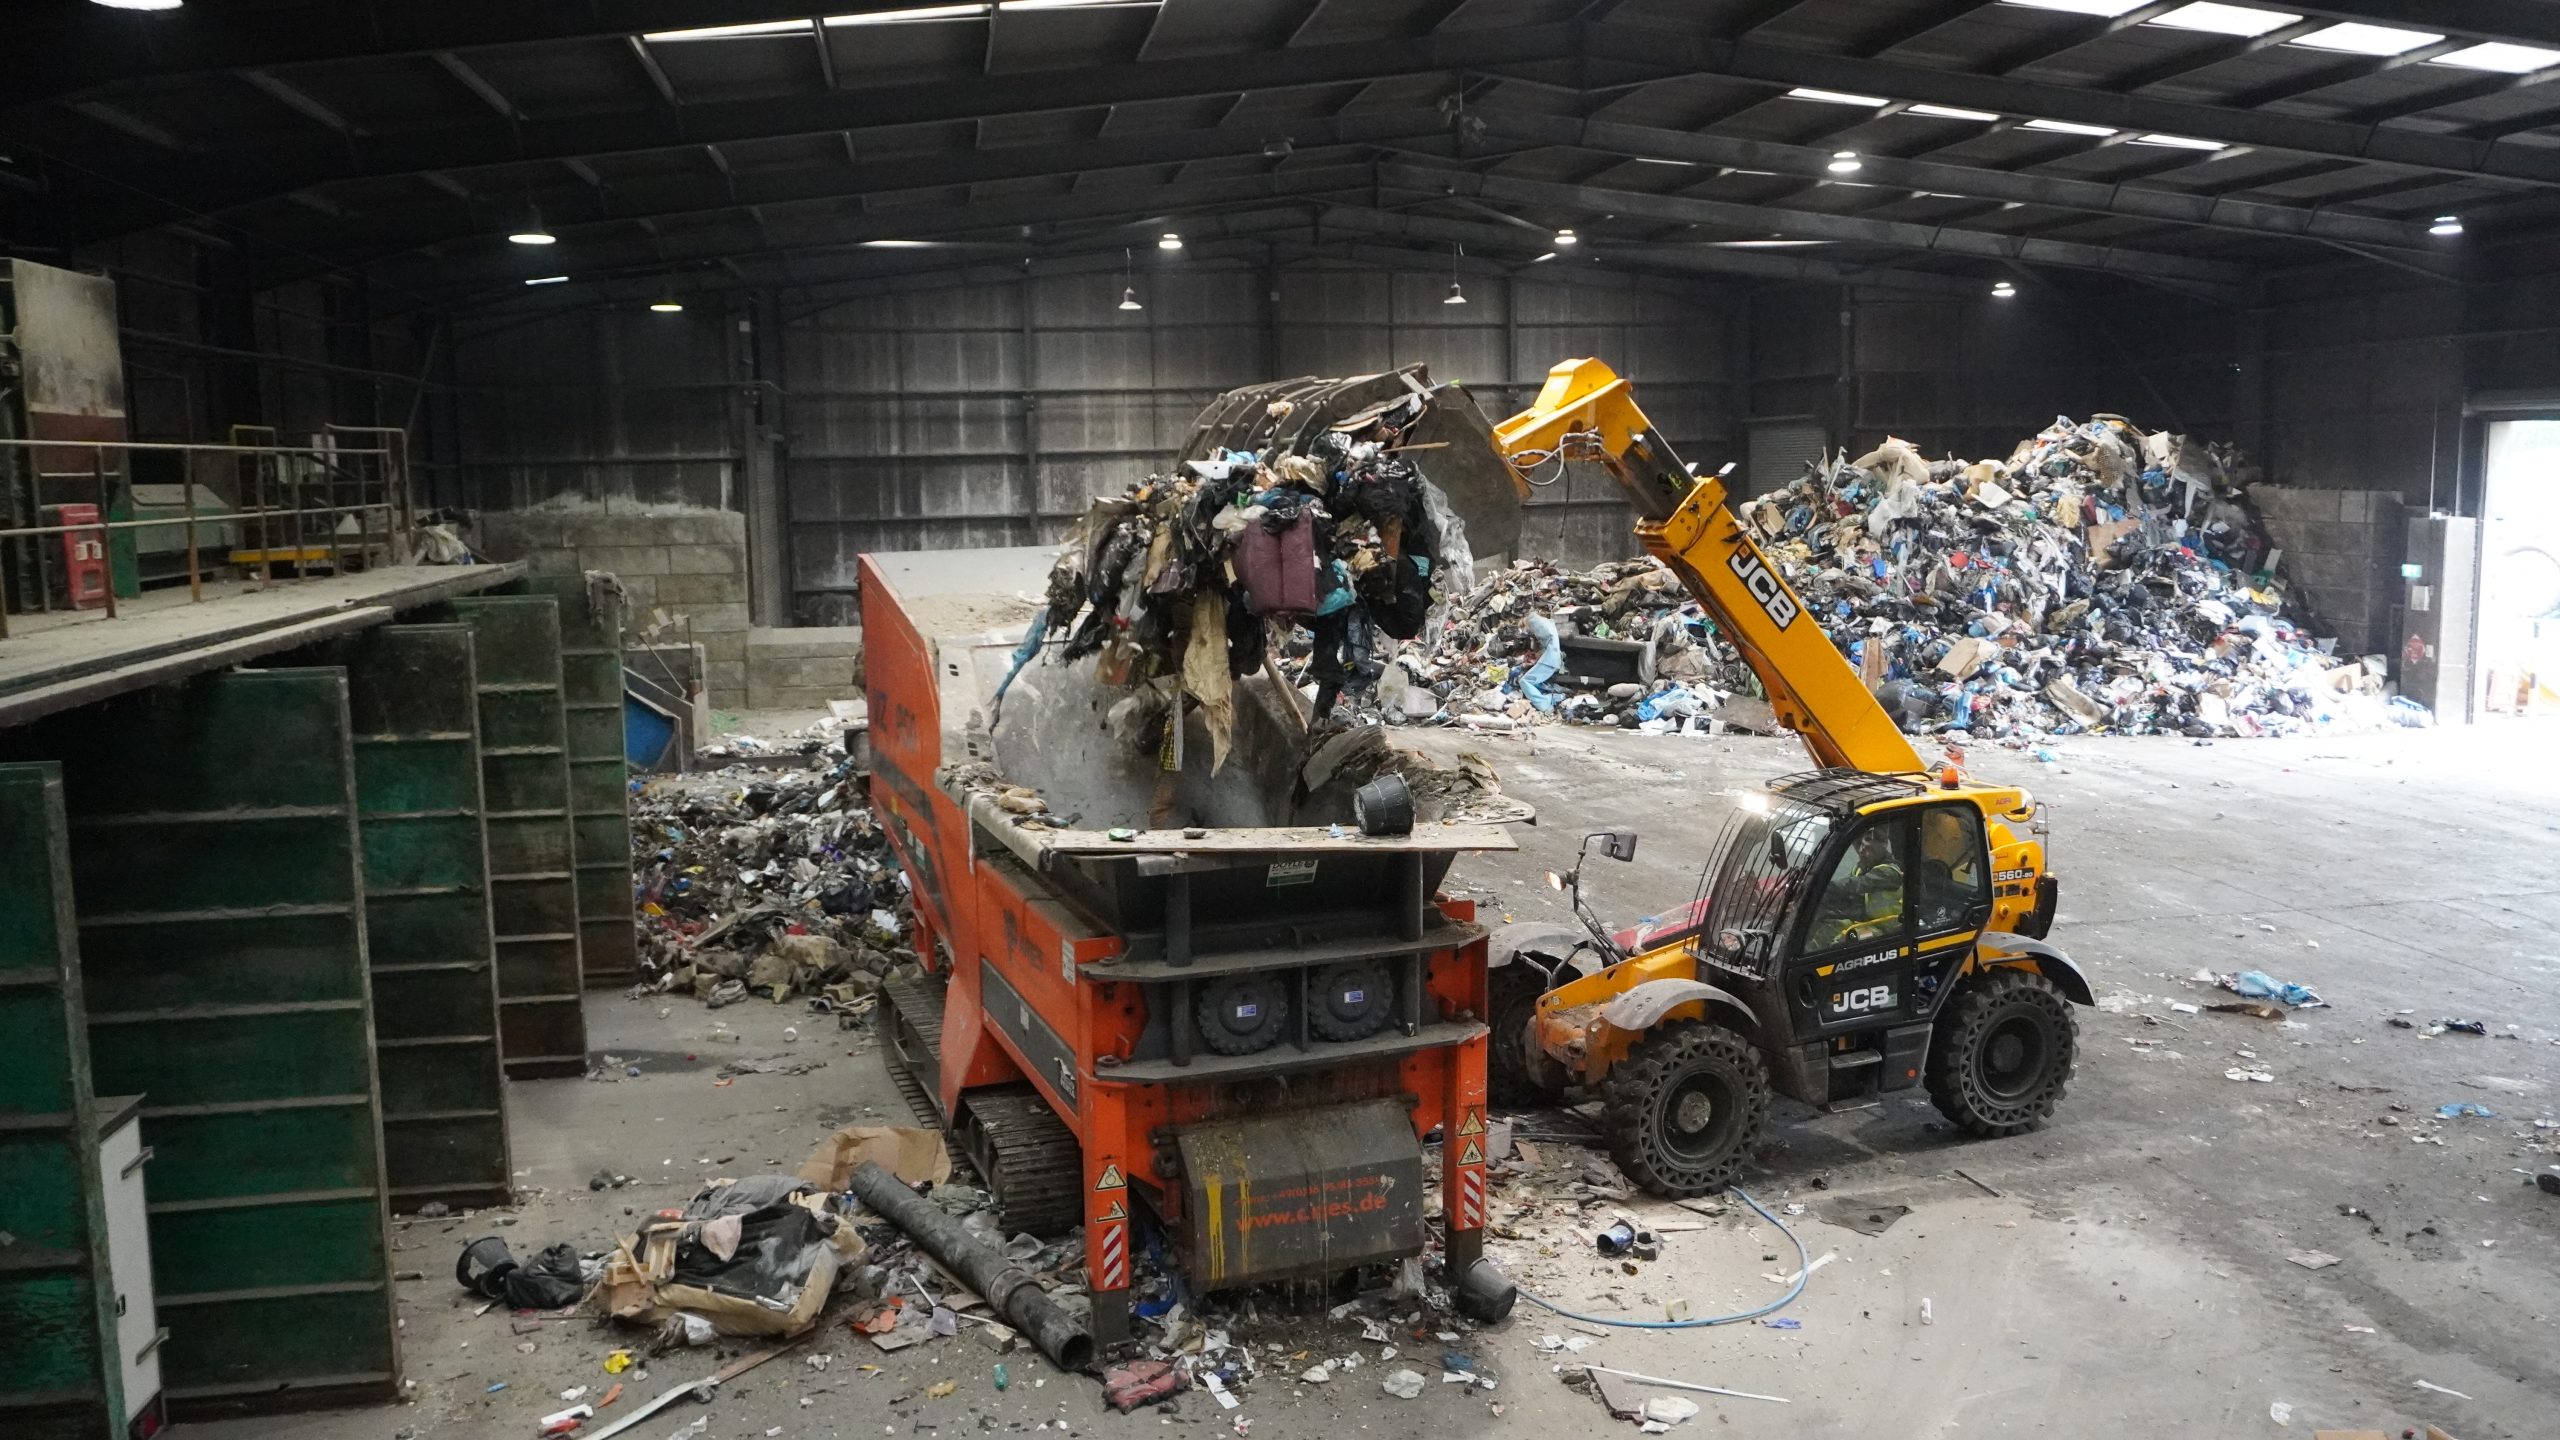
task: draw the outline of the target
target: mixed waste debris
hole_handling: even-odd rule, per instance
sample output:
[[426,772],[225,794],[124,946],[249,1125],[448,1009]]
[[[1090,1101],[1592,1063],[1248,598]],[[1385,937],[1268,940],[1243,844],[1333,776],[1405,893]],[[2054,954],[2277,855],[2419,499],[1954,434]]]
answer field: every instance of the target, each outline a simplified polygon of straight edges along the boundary
[[1015,667],[1027,663],[1053,631],[1064,638],[1055,663],[1092,662],[1102,683],[1135,687],[1111,721],[1114,731],[1137,745],[1176,744],[1182,727],[1164,724],[1178,697],[1197,709],[1210,736],[1213,769],[1223,767],[1233,739],[1235,682],[1266,667],[1273,622],[1298,621],[1307,626],[1304,672],[1315,688],[1315,718],[1322,721],[1365,658],[1353,646],[1373,629],[1403,640],[1422,634],[1437,597],[1469,588],[1473,569],[1462,523],[1422,468],[1430,446],[1406,447],[1405,436],[1429,414],[1430,395],[1424,391],[1379,404],[1313,434],[1297,452],[1221,450],[1097,500],[1070,531]]
[[729,756],[779,756],[797,761],[798,769],[734,764],[719,770],[634,782],[631,810],[635,896],[642,941],[640,993],[688,992],[715,1008],[752,997],[783,1004],[797,997],[847,1020],[867,1012],[881,977],[914,960],[908,881],[869,807],[865,776],[844,752],[841,727],[823,721],[785,745],[736,735],[722,743]]
[[[2092,732],[2249,736],[2429,723],[2424,707],[2386,692],[2383,657],[2338,657],[2283,576],[2281,558],[2247,498],[2256,470],[2232,451],[2101,415],[2079,423],[2063,417],[1998,460],[1928,460],[1898,438],[1852,460],[1844,452],[1777,491],[1737,505],[1740,520],[1907,731],[2017,742]],[[1389,721],[1519,725],[1548,719],[1518,675],[1537,655],[1532,618],[1543,616],[1565,636],[1556,719],[1657,732],[1768,728],[1770,713],[1748,668],[1666,568],[1644,558],[1573,572],[1525,559],[1461,592],[1429,631],[1378,662],[1368,703]]]

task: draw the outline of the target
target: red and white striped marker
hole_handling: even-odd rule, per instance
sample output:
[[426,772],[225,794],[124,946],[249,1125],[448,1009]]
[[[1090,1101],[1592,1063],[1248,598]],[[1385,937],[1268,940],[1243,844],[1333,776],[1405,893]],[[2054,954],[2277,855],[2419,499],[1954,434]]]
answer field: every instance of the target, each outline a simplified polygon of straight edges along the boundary
[[1466,1167],[1459,1171],[1457,1226],[1462,1229],[1479,1229],[1484,1225],[1484,1172],[1478,1167]]
[[1100,1272],[1097,1284],[1103,1290],[1125,1289],[1128,1285],[1128,1273],[1125,1224],[1114,1223],[1103,1229],[1099,1251]]

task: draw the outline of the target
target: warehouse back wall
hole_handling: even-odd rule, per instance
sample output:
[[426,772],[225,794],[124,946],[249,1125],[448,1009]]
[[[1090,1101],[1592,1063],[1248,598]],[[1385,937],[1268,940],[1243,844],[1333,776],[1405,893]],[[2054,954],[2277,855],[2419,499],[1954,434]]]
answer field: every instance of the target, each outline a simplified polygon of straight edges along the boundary
[[[498,509],[568,502],[746,508],[754,548],[763,517],[749,495],[776,495],[773,544],[787,551],[788,594],[759,593],[778,623],[849,624],[856,556],[867,550],[1013,545],[1054,538],[1095,494],[1115,493],[1180,447],[1200,409],[1224,389],[1284,375],[1365,373],[1422,361],[1436,379],[1464,381],[1497,419],[1523,403],[1556,359],[1601,354],[1639,378],[1647,405],[1675,446],[1694,458],[1729,452],[1744,408],[1741,291],[1585,270],[1544,277],[1465,273],[1466,305],[1445,304],[1451,273],[1329,265],[1283,268],[1215,262],[1123,272],[1118,268],[912,285],[834,300],[753,294],[723,309],[576,311],[538,321],[461,326],[451,367],[452,502]],[[1536,552],[1581,565],[1626,552],[1626,510],[1612,488],[1580,476],[1536,497],[1526,534]],[[1133,287],[1143,309],[1118,308]]]
[[[853,617],[852,557],[864,550],[1019,543],[1056,536],[1086,496],[1117,488],[1179,445],[1200,405],[1226,386],[1283,374],[1364,372],[1419,360],[1476,388],[1488,413],[1508,413],[1556,358],[1597,353],[1630,372],[1678,449],[1709,468],[1745,456],[1755,426],[1786,420],[1790,438],[1861,448],[1898,433],[1933,454],[1996,455],[2059,415],[2104,411],[2242,445],[2277,486],[2352,493],[2343,503],[2279,497],[2269,508],[2323,623],[2353,649],[2390,645],[2400,518],[2379,500],[2476,510],[2479,434],[2460,414],[2466,393],[2560,391],[2560,284],[2529,279],[2462,286],[2351,269],[2278,279],[2261,309],[2245,312],[2104,280],[2030,277],[2015,301],[1894,289],[1666,279],[1583,266],[1461,273],[1469,304],[1443,305],[1450,272],[1419,265],[1142,257],[1131,276],[1145,309],[1119,311],[1123,270],[1103,262],[923,275],[835,297],[774,290],[695,295],[680,315],[586,305],[555,312],[417,313],[346,278],[249,293],[237,255],[156,234],[82,256],[119,278],[140,436],[219,439],[235,421],[305,433],[327,422],[414,424],[423,498],[473,508],[684,506],[744,514],[749,595],[758,624],[842,625]],[[1626,512],[1607,488],[1582,477],[1533,499],[1529,548],[1574,565],[1627,553]]]

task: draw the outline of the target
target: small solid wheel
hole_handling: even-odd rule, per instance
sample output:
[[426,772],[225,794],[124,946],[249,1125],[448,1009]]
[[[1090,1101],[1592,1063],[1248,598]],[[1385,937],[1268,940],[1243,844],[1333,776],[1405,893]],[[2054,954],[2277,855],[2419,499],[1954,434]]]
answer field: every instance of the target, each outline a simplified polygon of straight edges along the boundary
[[1310,977],[1308,1027],[1319,1039],[1340,1042],[1362,1040],[1383,1031],[1394,1018],[1395,987],[1384,966],[1372,959],[1340,963],[1320,970]]
[[1610,1071],[1604,1082],[1602,1128],[1619,1169],[1646,1191],[1672,1199],[1704,1195],[1731,1184],[1767,1123],[1768,1085],[1764,1061],[1748,1041],[1734,1031],[1702,1021],[1681,1021],[1657,1027]]
[[2066,1089],[2076,1049],[2077,1026],[2068,1004],[2051,981],[2034,971],[2005,966],[1982,973],[1961,989],[1935,1024],[1925,1079],[1933,1103],[1947,1119],[1976,1137],[2001,1138],[2033,1131],[2050,1118]]
[[1230,1055],[1252,1054],[1271,1047],[1282,1038],[1289,1012],[1287,988],[1279,974],[1266,972],[1231,976],[1204,985],[1195,1003],[1195,1015],[1203,1044],[1216,1053]]
[[1538,1001],[1549,989],[1546,975],[1535,965],[1516,960],[1492,969],[1489,975],[1489,1016],[1488,1096],[1497,1105],[1522,1107],[1551,1103],[1562,1095],[1562,1086],[1547,1079],[1558,1067],[1537,1065],[1529,1032]]

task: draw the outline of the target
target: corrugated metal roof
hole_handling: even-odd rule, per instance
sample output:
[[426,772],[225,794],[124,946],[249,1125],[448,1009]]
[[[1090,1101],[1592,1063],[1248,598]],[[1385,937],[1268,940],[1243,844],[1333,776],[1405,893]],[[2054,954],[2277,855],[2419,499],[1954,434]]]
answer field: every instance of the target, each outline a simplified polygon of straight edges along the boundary
[[[5,119],[16,140],[67,162],[59,189],[18,208],[63,207],[58,226],[113,235],[196,209],[277,239],[280,271],[353,259],[416,293],[466,301],[512,284],[523,259],[473,232],[530,200],[573,231],[546,262],[613,281],[791,255],[807,216],[899,216],[947,235],[1011,234],[1018,245],[1117,245],[1131,221],[1259,207],[1273,225],[1322,202],[1370,214],[1368,244],[1431,250],[1463,237],[1520,263],[1542,228],[1571,223],[1589,236],[1734,238],[1766,227],[1721,211],[1712,222],[1611,219],[1609,195],[1683,195],[1836,217],[1834,254],[1926,273],[1995,262],[1856,221],[1921,220],[1984,236],[2038,236],[2115,247],[2124,266],[2223,260],[2250,272],[2337,261],[2339,251],[2297,233],[2319,222],[2349,240],[2441,266],[2495,235],[2533,235],[2560,207],[2560,84],[2440,62],[2462,44],[2560,37],[2467,32],[2401,57],[2353,55],[2294,43],[2311,22],[2254,39],[2014,4],[1900,0],[1145,0],[964,4],[889,23],[814,25],[797,6],[736,0],[723,13],[778,31],[706,38],[629,36],[584,6],[534,13],[507,43],[422,11],[415,43],[387,51],[339,6],[279,4],[274,14],[338,38],[269,73],[187,68],[175,43],[140,64],[67,66],[87,78],[17,106]],[[1417,198],[1382,212],[1364,165],[1441,156],[1484,176],[1589,188],[1572,201]],[[1926,180],[1826,183],[1823,160],[1833,151],[1928,166]],[[1655,165],[1647,151],[1699,137],[1776,147]],[[1434,136],[1376,123],[1446,102],[1452,129]],[[2426,218],[2453,211],[2480,217],[2462,246],[2424,236]],[[1548,122],[1530,138],[1475,135],[1484,115]],[[2218,152],[2141,143],[2153,133],[2229,144]],[[842,263],[913,266],[916,253],[881,252]],[[2428,30],[2452,32],[2464,17],[2429,7]],[[2237,202],[2210,212],[2176,207],[2201,194]]]

